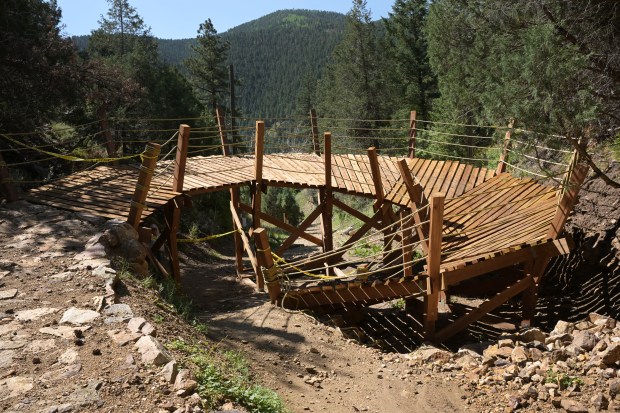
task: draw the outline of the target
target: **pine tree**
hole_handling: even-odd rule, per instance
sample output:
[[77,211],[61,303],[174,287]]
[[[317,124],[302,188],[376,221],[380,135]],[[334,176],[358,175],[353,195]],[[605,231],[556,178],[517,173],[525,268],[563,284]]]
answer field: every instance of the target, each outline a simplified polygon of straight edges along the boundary
[[397,107],[408,111],[415,108],[421,118],[427,118],[430,110],[431,100],[436,94],[436,79],[431,70],[427,55],[427,43],[424,28],[428,11],[428,0],[396,0],[388,19],[384,19],[387,35],[387,49],[390,62],[387,70],[392,76],[392,80],[400,98],[396,103]]
[[[353,0],[353,5],[347,16],[347,23],[343,39],[334,50],[331,62],[325,70],[319,84],[319,100],[318,109],[322,116],[343,119],[356,119],[345,124],[350,128],[350,136],[369,136],[369,130],[377,128],[381,124],[375,120],[385,119],[386,114],[384,94],[385,90],[384,80],[380,68],[381,55],[378,49],[376,28],[371,19],[371,15],[365,0]],[[369,146],[368,142],[362,144],[358,141],[357,146]]]
[[193,55],[186,60],[185,63],[190,73],[190,79],[198,97],[205,106],[210,106],[211,113],[214,113],[217,106],[221,106],[228,87],[228,70],[226,64],[228,56],[229,44],[221,39],[209,18],[205,22],[200,24],[197,39],[197,44],[192,46]]

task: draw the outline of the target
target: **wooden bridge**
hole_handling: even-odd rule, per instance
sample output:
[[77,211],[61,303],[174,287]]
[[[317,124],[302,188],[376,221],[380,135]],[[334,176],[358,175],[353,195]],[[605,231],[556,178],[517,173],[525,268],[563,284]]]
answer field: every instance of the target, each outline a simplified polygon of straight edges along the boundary
[[[233,155],[219,116],[223,155],[187,157],[190,126],[180,125],[175,159],[157,162],[160,149],[158,144],[148,144],[140,167],[101,166],[71,175],[56,182],[31,190],[27,196],[29,200],[72,211],[85,211],[102,217],[125,219],[140,231],[144,240],[150,242],[150,230],[140,224],[157,210],[164,209],[166,228],[152,246],[154,252],[167,243],[172,262],[171,275],[180,281],[177,247],[177,238],[181,209],[191,205],[191,197],[214,191],[229,190],[236,250],[236,266],[239,276],[248,270],[243,265],[244,252],[249,257],[258,290],[268,289],[272,302],[291,308],[332,308],[353,305],[367,305],[398,298],[407,298],[408,308],[417,311],[420,330],[427,339],[442,341],[520,293],[523,303],[523,317],[526,323],[533,317],[539,282],[551,257],[568,252],[573,242],[562,234],[563,227],[577,199],[577,193],[589,169],[574,156],[560,186],[546,185],[532,179],[515,177],[506,172],[510,134],[508,130],[497,169],[477,167],[455,160],[436,160],[415,158],[415,131],[411,134],[408,157],[400,158],[378,154],[376,148],[369,148],[367,155],[331,154],[331,134],[325,132],[323,153],[319,149],[318,127],[312,126],[315,153],[264,153],[264,122],[256,122],[254,154]],[[261,210],[261,195],[270,185],[319,190],[319,205],[296,227]],[[439,328],[439,306],[450,302],[450,295],[473,290],[491,297],[479,307]],[[340,246],[334,246],[332,224],[334,206],[363,221],[362,227]],[[323,253],[292,262],[275,262],[300,237],[322,248]],[[378,235],[384,247],[372,263],[342,258],[355,246],[377,240]],[[334,192],[374,198],[374,213],[370,218],[333,196]],[[272,253],[261,220],[290,232],[290,236]],[[306,232],[311,224],[321,217],[322,238]],[[248,205],[241,203],[239,188],[250,187],[251,201]],[[246,234],[240,218],[242,212],[252,216],[252,227]],[[151,259],[162,272],[167,272],[152,254]]]

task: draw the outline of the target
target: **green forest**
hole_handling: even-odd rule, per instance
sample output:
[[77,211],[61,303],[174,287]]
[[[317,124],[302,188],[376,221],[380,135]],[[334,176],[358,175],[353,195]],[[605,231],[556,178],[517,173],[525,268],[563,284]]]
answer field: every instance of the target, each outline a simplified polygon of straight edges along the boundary
[[[192,127],[213,128],[215,107],[221,108],[230,117],[229,66],[234,67],[236,110],[233,117],[266,118],[272,136],[291,124],[269,121],[274,118],[303,119],[313,107],[333,128],[344,130],[353,145],[364,146],[354,138],[370,134],[376,137],[393,129],[394,121],[405,121],[415,109],[419,120],[446,123],[434,142],[441,141],[447,128],[458,145],[465,141],[453,135],[487,135],[491,126],[506,125],[511,121],[537,133],[561,136],[587,154],[587,142],[604,143],[617,155],[620,140],[618,131],[620,66],[618,36],[620,12],[614,0],[591,1],[537,0],[509,3],[497,0],[395,0],[388,18],[374,20],[364,0],[353,0],[348,14],[307,10],[282,10],[244,24],[219,35],[207,15],[193,39],[170,40],[156,39],[130,0],[108,0],[109,11],[87,38],[64,38],[60,22],[62,10],[55,3],[41,0],[8,0],[1,3],[0,100],[0,148],[8,164],[25,164],[45,154],[25,150],[24,143],[45,144],[86,157],[102,154],[100,130],[103,121],[113,121],[118,146],[125,152],[138,151],[144,137],[166,139],[182,119],[191,119]],[[26,166],[28,178],[44,179],[58,172],[59,166],[44,167]],[[433,156],[469,153],[462,145],[428,152]],[[610,184],[617,186],[592,160],[595,172]],[[438,123],[426,127],[430,135]],[[30,133],[8,139],[12,133]],[[207,135],[204,143],[214,142]]]

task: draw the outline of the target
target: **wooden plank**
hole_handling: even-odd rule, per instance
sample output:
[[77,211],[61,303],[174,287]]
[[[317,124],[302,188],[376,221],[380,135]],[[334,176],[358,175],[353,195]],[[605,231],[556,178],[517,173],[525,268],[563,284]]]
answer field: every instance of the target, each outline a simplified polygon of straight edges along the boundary
[[551,238],[555,238],[562,232],[567,219],[577,201],[578,194],[581,186],[587,175],[589,170],[589,165],[582,163],[577,163],[574,167],[570,174],[567,187],[559,203],[554,217],[552,221],[551,226],[547,234]]
[[126,221],[136,229],[137,229],[141,220],[142,212],[144,208],[144,203],[146,199],[153,174],[160,151],[161,146],[158,144],[150,142],[147,145],[138,177],[131,203],[130,210]]
[[311,125],[311,132],[312,136],[313,148],[315,154],[321,156],[320,147],[319,137],[318,124],[316,111],[313,107],[310,111]]
[[416,139],[417,133],[417,113],[414,109],[410,112],[409,133],[409,142],[408,157],[411,159],[415,158]]
[[333,201],[332,180],[331,159],[332,155],[331,144],[331,133],[327,132],[324,135],[324,182],[325,186],[320,191],[320,197],[322,206],[321,221],[323,252],[327,252],[332,251],[334,247],[333,242],[333,230],[332,226],[333,214]]
[[[245,248],[246,253],[248,256],[255,274],[257,274],[257,288],[263,289],[264,285],[260,281],[262,280],[262,276],[259,277],[259,268],[257,267],[257,263],[256,258],[253,252],[248,239],[244,231],[241,231],[240,233],[243,244]],[[231,202],[230,205],[231,211],[231,215],[237,228],[243,228],[243,227],[239,218],[239,210],[237,210],[237,206]],[[239,206],[243,206],[242,204]]]
[[[286,239],[278,249],[277,252],[278,255],[282,255],[291,245],[293,245],[294,241],[304,234],[305,232],[316,219],[321,215],[323,207],[322,205],[318,205],[316,209],[306,217],[302,223],[297,227],[295,231],[291,232],[290,236]],[[320,243],[317,245],[321,245]]]
[[265,126],[263,121],[256,121],[256,135],[255,152],[254,177],[256,185],[252,187],[254,188],[252,195],[252,215],[253,221],[252,226],[255,230],[260,227],[260,218],[261,202],[262,184],[263,166],[264,144],[264,128]]

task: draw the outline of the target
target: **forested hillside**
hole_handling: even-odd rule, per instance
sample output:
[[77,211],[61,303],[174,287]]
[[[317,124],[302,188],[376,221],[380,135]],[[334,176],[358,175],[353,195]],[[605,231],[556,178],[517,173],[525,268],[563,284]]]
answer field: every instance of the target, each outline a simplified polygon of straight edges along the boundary
[[[249,116],[259,116],[279,117],[291,115],[296,111],[296,99],[303,81],[315,85],[335,46],[341,41],[345,25],[345,15],[339,13],[307,10],[281,10],[241,25],[221,34],[221,38],[230,44],[228,63],[234,65],[235,75],[240,83],[236,90],[238,111]],[[176,66],[183,73],[187,73],[184,62],[192,53],[191,46],[197,43],[195,38],[190,39],[158,39],[159,54],[162,61]],[[73,37],[79,49],[86,49],[88,41],[87,36]]]

